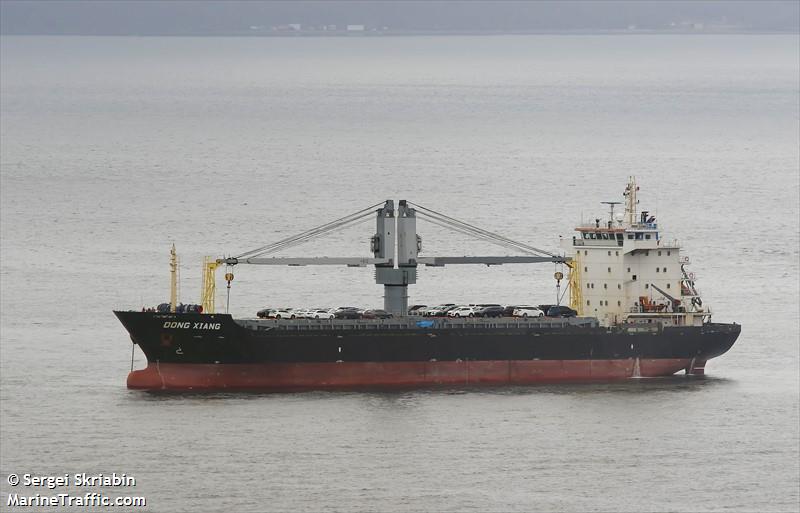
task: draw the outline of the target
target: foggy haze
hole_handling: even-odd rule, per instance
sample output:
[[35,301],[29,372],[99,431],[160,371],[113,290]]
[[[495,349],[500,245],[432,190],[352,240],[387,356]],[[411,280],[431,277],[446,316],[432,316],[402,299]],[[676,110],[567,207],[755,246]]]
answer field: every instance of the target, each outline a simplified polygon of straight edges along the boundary
[[708,1],[690,2],[674,1],[640,2],[613,1],[539,2],[358,2],[350,1],[290,2],[120,1],[28,1],[4,0],[0,3],[0,34],[106,35],[304,35],[439,33],[616,32],[730,33],[735,32],[798,32],[800,28],[800,1]]

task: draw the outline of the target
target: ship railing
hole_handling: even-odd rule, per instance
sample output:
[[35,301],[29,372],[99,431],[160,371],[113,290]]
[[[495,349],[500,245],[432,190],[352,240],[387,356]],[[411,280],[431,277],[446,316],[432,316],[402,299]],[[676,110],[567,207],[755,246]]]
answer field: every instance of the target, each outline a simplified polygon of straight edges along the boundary
[[414,318],[403,317],[394,319],[356,320],[345,320],[339,319],[325,320],[297,319],[293,320],[259,319],[236,320],[239,324],[246,328],[261,331],[275,330],[299,332],[306,331],[348,331],[409,330],[436,330],[458,328],[487,329],[536,328],[561,328],[571,326],[596,326],[598,321],[594,318],[469,318],[460,319],[438,318],[428,318],[422,322]]

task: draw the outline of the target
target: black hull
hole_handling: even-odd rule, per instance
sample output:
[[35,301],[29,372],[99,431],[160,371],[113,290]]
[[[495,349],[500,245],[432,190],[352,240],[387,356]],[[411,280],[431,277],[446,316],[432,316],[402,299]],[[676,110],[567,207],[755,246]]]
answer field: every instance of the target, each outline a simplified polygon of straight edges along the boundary
[[[523,382],[534,373],[538,381],[557,380],[561,376],[576,381],[649,375],[669,375],[684,368],[690,373],[701,374],[705,361],[725,353],[737,339],[741,328],[735,324],[706,324],[702,326],[664,327],[641,325],[604,328],[589,320],[532,320],[502,319],[436,320],[433,326],[420,327],[412,320],[360,321],[235,321],[227,314],[168,314],[148,312],[114,312],[157,370],[159,388],[167,388],[162,369],[181,372],[193,368],[200,387],[210,379],[214,388],[227,386],[243,373],[254,387],[278,388],[299,383],[300,388],[322,386],[341,381],[348,386],[383,384],[382,374],[398,373],[409,378],[402,383],[429,384],[431,372],[439,382],[458,382],[473,369],[473,375],[484,373],[488,382],[508,383]],[[184,376],[178,388],[192,388],[192,378]],[[156,378],[150,376],[135,388],[152,388],[148,383]],[[520,379],[511,378],[515,369],[526,369]],[[290,372],[284,383],[279,376]],[[227,365],[233,370],[221,371]]]

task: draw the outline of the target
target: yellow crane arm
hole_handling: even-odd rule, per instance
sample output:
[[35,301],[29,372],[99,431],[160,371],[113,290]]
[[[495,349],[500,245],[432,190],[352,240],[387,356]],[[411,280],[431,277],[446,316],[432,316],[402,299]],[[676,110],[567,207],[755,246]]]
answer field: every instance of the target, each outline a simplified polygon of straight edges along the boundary
[[215,258],[209,257],[204,258],[202,281],[201,302],[203,313],[215,313],[216,276],[216,269],[221,265]]

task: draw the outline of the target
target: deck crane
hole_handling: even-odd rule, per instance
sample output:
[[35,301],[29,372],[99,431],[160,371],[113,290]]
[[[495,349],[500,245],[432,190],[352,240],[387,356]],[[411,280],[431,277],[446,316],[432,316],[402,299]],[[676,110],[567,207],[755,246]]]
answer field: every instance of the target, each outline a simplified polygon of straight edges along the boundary
[[[316,265],[344,265],[352,267],[375,266],[375,283],[384,285],[384,309],[397,315],[405,315],[408,308],[408,285],[416,283],[418,265],[441,266],[459,264],[477,264],[494,265],[548,262],[570,266],[570,258],[551,253],[483,229],[405,200],[400,200],[396,210],[394,200],[387,200],[382,204],[377,204],[336,220],[268,245],[235,256],[208,261],[204,270],[203,299],[204,312],[213,312],[213,297],[215,269],[220,266],[233,266],[242,264],[299,266]],[[280,257],[266,256],[281,250],[296,246],[335,231],[356,224],[374,214],[376,222],[376,233],[371,239],[372,257]],[[416,230],[416,222],[418,217],[434,224],[508,248],[523,252],[524,256],[418,256],[422,248],[421,239]]]

